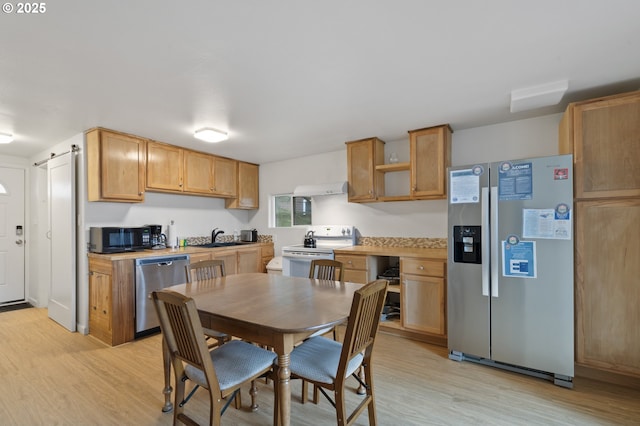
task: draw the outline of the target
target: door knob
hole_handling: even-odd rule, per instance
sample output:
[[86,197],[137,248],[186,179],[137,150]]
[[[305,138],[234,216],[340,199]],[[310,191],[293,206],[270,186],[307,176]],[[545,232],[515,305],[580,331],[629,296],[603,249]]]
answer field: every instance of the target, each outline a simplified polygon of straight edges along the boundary
[[23,240],[16,240],[16,244],[19,246],[22,246],[23,244]]

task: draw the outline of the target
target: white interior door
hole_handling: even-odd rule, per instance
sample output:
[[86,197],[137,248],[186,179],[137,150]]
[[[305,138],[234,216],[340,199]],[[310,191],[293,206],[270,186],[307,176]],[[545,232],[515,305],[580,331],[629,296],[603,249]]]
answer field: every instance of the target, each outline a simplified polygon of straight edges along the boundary
[[50,159],[47,164],[48,172],[49,202],[49,235],[51,247],[51,275],[48,309],[49,317],[71,331],[76,331],[76,237],[75,190],[75,151]]
[[25,203],[24,190],[25,170],[21,169],[0,167],[0,304],[23,301],[25,297],[25,276],[24,221]]

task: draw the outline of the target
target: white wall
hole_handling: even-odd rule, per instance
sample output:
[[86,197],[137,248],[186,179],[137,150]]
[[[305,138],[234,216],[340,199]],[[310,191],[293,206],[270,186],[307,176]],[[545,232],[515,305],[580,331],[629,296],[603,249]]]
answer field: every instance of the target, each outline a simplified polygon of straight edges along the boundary
[[[331,196],[314,197],[313,212],[313,224],[353,224],[362,236],[447,238],[447,200],[374,203],[347,203],[347,194]],[[459,165],[557,154],[558,125],[562,114],[555,114],[547,116],[457,131],[453,133],[452,164]],[[251,218],[251,225],[260,230],[268,228],[268,208],[270,194],[291,193],[297,184],[315,184],[347,180],[346,149],[338,151],[296,159],[262,164],[260,168],[260,209]],[[274,229],[267,231],[275,237],[275,249],[278,254],[283,246],[302,243],[305,229]],[[386,142],[384,157],[388,158],[391,152],[396,152],[400,162],[408,161],[409,145],[408,139]],[[408,194],[408,174],[395,182],[386,181],[389,190],[396,192],[398,185],[404,185]]]

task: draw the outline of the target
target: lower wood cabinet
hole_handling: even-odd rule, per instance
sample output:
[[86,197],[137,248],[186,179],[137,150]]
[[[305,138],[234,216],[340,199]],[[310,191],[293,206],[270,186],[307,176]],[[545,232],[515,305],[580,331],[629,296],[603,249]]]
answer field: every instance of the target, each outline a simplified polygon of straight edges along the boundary
[[637,228],[640,221],[640,198],[576,201],[575,263],[576,335],[576,361],[578,365],[640,378],[640,261],[640,240]]
[[[135,334],[135,257],[127,254],[125,259],[112,259],[124,255],[117,256],[89,254],[89,334],[95,337],[109,345],[114,346],[134,340]],[[273,243],[260,243],[259,244],[220,249],[220,248],[198,250],[190,249],[184,253],[189,254],[191,263],[213,259],[220,259],[225,261],[225,270],[226,274],[265,272],[266,264],[273,256]]]
[[262,263],[261,272],[267,273],[267,266],[269,262],[273,259],[274,255],[274,249],[273,244],[269,244],[271,245],[262,246],[261,249],[261,261]]
[[[400,308],[400,321],[389,320],[381,322],[380,326],[382,330],[444,346],[447,344],[446,312],[446,260],[411,257],[399,257],[400,264],[400,285],[390,285],[388,289],[388,299],[399,298]],[[390,264],[390,256],[385,256],[358,254],[336,254],[334,259],[343,263],[343,281],[362,283],[368,283],[374,280],[387,269]],[[396,263],[399,258],[395,257]]]
[[343,264],[342,279],[344,281],[359,283],[363,284],[371,281],[370,273],[373,269],[369,264],[367,255],[336,255],[335,260],[340,262]]
[[95,337],[110,345],[115,346],[133,340],[134,336],[135,292],[134,260],[118,260],[112,261],[107,258],[89,258],[89,333]]
[[444,277],[444,263],[420,259],[407,259],[403,258],[400,262],[401,267],[401,323],[404,328],[415,330],[440,336],[446,336],[446,283]]
[[261,251],[260,247],[253,247],[251,248],[245,248],[237,250],[237,273],[249,273],[262,272],[262,262]]

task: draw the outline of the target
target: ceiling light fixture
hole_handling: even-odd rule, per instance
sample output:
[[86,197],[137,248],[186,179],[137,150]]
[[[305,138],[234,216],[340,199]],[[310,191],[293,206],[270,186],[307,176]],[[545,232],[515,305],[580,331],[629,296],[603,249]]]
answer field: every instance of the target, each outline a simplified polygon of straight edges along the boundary
[[511,113],[534,109],[558,104],[568,88],[568,80],[554,82],[522,89],[513,90],[511,93],[511,100],[510,109]]
[[13,140],[13,135],[11,134],[0,133],[0,144],[6,144],[11,143],[14,139]]
[[203,128],[194,132],[194,137],[195,137],[204,141],[214,143],[223,141],[228,139],[228,133],[216,129],[210,128]]

